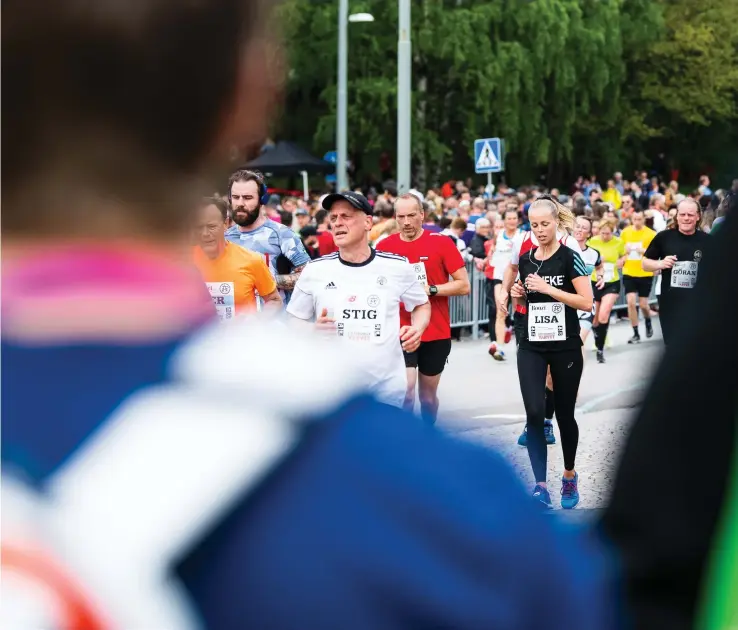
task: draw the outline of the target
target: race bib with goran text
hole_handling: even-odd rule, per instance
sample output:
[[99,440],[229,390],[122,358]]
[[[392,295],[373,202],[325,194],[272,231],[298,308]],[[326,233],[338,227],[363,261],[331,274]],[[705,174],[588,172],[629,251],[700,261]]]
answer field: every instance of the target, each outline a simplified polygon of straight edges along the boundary
[[695,261],[678,261],[673,265],[671,272],[671,279],[670,286],[673,288],[685,288],[689,289],[694,288],[696,283],[699,263]]

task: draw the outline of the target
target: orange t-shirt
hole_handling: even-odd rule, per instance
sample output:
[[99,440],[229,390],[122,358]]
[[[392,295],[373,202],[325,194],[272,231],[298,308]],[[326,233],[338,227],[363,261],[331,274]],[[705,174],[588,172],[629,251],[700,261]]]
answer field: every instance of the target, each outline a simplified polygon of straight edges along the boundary
[[208,258],[199,246],[194,247],[193,257],[195,264],[199,270],[208,288],[216,309],[221,320],[233,319],[237,314],[257,310],[256,292],[264,297],[277,289],[275,281],[261,256],[238,245],[226,241],[225,250],[215,259]]

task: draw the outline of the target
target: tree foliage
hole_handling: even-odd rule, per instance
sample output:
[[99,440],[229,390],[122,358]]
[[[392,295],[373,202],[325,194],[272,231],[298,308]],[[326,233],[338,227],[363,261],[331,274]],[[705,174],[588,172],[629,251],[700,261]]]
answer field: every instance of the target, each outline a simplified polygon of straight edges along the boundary
[[[642,165],[648,154],[666,153],[675,166],[698,169],[714,161],[705,150],[726,152],[735,136],[738,113],[738,39],[734,27],[738,13],[738,2],[730,0],[412,0],[413,89],[413,172],[421,185],[473,172],[473,139],[491,136],[505,137],[507,174],[519,182],[542,175],[559,184],[581,171],[603,172]],[[280,9],[280,20],[285,31],[289,68],[286,104],[277,133],[321,152],[334,148],[337,52],[337,1],[289,0]],[[366,156],[396,147],[397,2],[388,0],[351,0],[351,12],[371,12],[375,23],[349,25],[349,149]]]

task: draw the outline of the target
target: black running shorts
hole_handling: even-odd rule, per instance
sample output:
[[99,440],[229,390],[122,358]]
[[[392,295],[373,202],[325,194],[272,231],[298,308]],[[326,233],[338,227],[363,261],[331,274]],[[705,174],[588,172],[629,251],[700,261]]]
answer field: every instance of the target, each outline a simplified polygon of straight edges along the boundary
[[417,350],[411,353],[403,352],[406,368],[417,368],[422,375],[429,376],[434,376],[442,373],[447,362],[451,349],[451,339],[443,339],[424,342],[422,342]]
[[626,294],[637,293],[640,298],[647,298],[650,296],[653,283],[653,276],[639,277],[624,275],[623,278],[623,282]]
[[600,302],[603,296],[608,294],[612,294],[619,295],[621,286],[621,280],[616,280],[616,281],[608,283],[604,285],[603,289],[597,289],[596,284],[592,282],[592,286],[594,297],[595,302]]

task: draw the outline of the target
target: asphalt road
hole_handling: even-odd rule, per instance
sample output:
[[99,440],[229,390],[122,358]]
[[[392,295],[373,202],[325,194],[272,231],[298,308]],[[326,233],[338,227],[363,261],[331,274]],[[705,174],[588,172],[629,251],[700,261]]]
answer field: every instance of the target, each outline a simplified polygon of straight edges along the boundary
[[[647,341],[641,323],[642,344],[627,345],[632,330],[626,321],[611,324],[609,331],[609,347],[605,349],[606,364],[596,362],[591,334],[586,344],[585,362],[576,415],[580,430],[580,438],[576,467],[579,474],[580,503],[577,509],[581,516],[605,506],[621,448],[628,433],[628,428],[661,357],[663,348],[658,321],[654,318],[655,337]],[[487,352],[489,341],[462,340],[454,343],[450,359],[439,386],[440,412],[438,427],[461,438],[472,440],[501,451],[516,469],[524,483],[532,489],[534,482],[526,449],[517,445],[517,439],[523,428],[525,418],[517,374],[514,342],[507,346],[508,361],[496,362]],[[559,480],[563,469],[562,449],[558,443],[548,447],[548,478],[554,506],[558,507]]]

